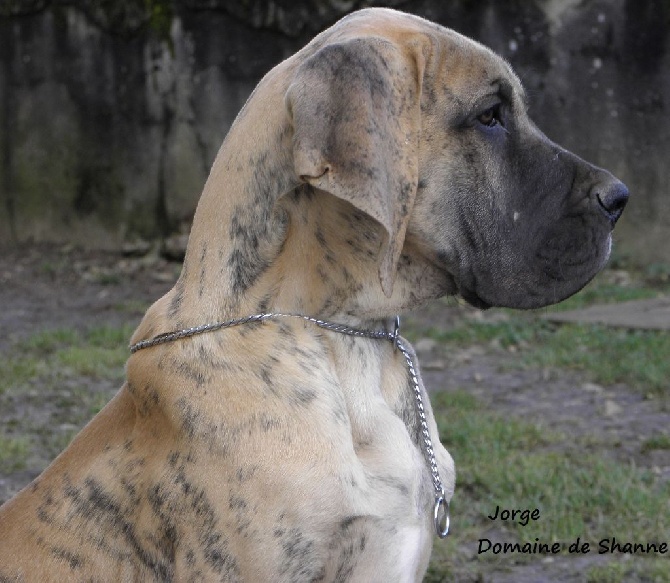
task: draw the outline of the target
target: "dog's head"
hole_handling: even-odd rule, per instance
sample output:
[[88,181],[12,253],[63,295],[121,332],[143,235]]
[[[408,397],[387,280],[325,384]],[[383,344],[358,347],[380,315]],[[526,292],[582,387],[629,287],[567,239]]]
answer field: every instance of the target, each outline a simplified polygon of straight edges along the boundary
[[409,244],[421,254],[421,259],[442,272],[449,289],[454,289],[475,306],[539,307],[562,300],[582,288],[605,265],[611,249],[611,231],[629,198],[627,188],[609,173],[586,162],[551,142],[529,119],[523,87],[507,63],[490,50],[454,32],[412,16],[386,9],[369,9],[346,18],[306,47],[286,96],[293,127],[293,152],[296,175],[313,186],[350,202],[382,224],[384,232],[379,272],[384,293],[391,294],[402,249]]

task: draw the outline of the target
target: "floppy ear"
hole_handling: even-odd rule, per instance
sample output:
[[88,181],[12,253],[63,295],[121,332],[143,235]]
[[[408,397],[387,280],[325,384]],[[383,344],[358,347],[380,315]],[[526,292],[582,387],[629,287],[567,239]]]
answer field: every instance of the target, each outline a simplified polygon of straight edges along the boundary
[[293,153],[296,174],[304,181],[351,203],[378,221],[386,230],[381,249],[379,275],[384,294],[390,296],[417,188],[418,174],[418,143],[420,128],[420,101],[423,61],[408,48],[404,50],[387,40],[376,38],[360,38],[325,46],[299,66],[287,94],[287,105],[292,115],[294,132]]

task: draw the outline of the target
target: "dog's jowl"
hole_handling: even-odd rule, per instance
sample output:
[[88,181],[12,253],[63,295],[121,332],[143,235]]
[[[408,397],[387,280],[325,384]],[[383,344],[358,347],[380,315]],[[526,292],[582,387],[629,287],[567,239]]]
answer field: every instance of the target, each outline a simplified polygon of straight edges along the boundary
[[[540,307],[563,299],[579,290],[603,267],[610,253],[612,229],[629,197],[623,183],[548,140],[528,118],[525,91],[507,63],[488,49],[452,31],[419,18],[387,9],[368,9],[347,16],[266,75],[235,121],[217,156],[196,212],[181,276],[173,288],[147,311],[132,340],[137,349],[128,360],[126,384],[46,471],[0,510],[0,581],[158,581],[301,582],[306,581],[405,582],[422,580],[433,544],[435,494],[442,494],[442,512],[453,495],[455,476],[453,461],[442,445],[412,351],[405,339],[349,334],[346,330],[392,330],[394,315],[446,294],[458,294],[476,306]],[[317,319],[343,327],[318,325]]]

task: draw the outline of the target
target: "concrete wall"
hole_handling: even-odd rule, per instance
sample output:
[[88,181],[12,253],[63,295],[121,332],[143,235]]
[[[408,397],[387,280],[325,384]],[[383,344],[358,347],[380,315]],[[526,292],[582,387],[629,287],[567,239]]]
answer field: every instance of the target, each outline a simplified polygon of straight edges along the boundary
[[[286,3],[260,1],[191,0],[178,5],[154,3],[117,3],[117,13],[96,11],[94,2],[67,2],[13,1],[0,19],[0,243],[30,241],[68,241],[113,249],[134,238],[159,238],[170,234],[190,219],[212,161],[232,120],[261,76],[348,9],[365,3],[334,0]],[[610,169],[628,184],[634,196],[618,231],[618,252],[640,263],[655,261],[670,263],[667,161],[670,157],[670,58],[667,39],[670,21],[670,3],[666,0],[519,0],[515,2],[411,0],[386,3],[445,24],[487,44],[511,62],[529,90],[533,118],[551,138],[593,162]]]

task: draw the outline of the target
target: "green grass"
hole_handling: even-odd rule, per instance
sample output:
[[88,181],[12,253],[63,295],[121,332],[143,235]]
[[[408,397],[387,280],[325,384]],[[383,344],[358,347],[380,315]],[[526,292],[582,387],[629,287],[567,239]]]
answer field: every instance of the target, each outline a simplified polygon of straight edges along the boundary
[[622,382],[645,393],[670,395],[670,358],[670,334],[662,331],[631,330],[594,325],[564,325],[554,326],[535,323],[535,333],[522,359],[523,364],[533,366],[574,369],[586,372],[595,382],[606,385]]
[[670,450],[670,434],[659,434],[645,440],[641,446],[641,451],[644,453],[654,450]]
[[600,304],[647,299],[657,297],[659,293],[658,289],[643,285],[622,286],[612,283],[595,281],[580,292],[565,300],[553,306],[541,309],[542,312],[553,311],[560,311],[580,309],[596,303]]
[[[443,545],[437,542],[426,582],[482,578],[519,562],[541,561],[544,556],[477,554],[478,542],[493,527],[501,528],[508,538],[520,542],[561,542],[564,556],[570,559],[569,544],[577,539],[589,543],[592,556],[598,556],[598,541],[611,537],[630,542],[670,542],[670,484],[650,472],[607,455],[589,436],[576,438],[551,432],[535,423],[486,411],[472,394],[458,393],[438,393],[431,397],[443,443],[454,457],[457,470],[456,492],[452,504],[452,539]],[[540,317],[550,311],[582,308],[597,303],[621,302],[658,296],[659,291],[668,292],[667,281],[656,278],[657,284],[614,285],[604,278],[556,307],[530,312],[499,310],[481,319],[467,317],[450,329],[431,328],[425,335],[454,349],[477,345],[512,352],[514,357],[505,359],[505,367],[580,371],[584,377],[605,386],[620,382],[646,394],[670,397],[670,334],[662,331],[629,330],[598,325],[552,323]],[[604,556],[586,568],[583,579],[590,583],[617,583],[631,580],[670,583],[669,555],[623,557],[617,554]],[[523,526],[515,522],[493,522],[486,517],[497,508],[540,508],[540,519]],[[663,433],[648,438],[642,445],[642,451],[670,449],[670,435]]]
[[559,324],[548,322],[540,317],[550,311],[582,308],[597,303],[621,302],[658,296],[659,292],[670,293],[667,283],[656,287],[640,283],[623,286],[608,282],[605,278],[599,279],[571,298],[553,307],[527,312],[511,310],[497,310],[499,317],[496,321],[470,319],[450,329],[429,328],[424,334],[444,344],[463,347],[479,344],[495,344],[519,353],[515,366],[571,369],[584,372],[592,381],[606,385],[625,383],[642,392],[658,395],[670,395],[670,332],[654,330],[636,330],[585,324]]
[[23,436],[15,437],[7,436],[0,433],[0,474],[21,470],[26,468],[26,458],[29,452],[30,446],[29,439]]
[[43,364],[38,358],[21,354],[0,361],[0,395],[9,387],[15,385],[24,383],[38,374]]
[[128,356],[127,344],[133,330],[130,326],[113,327],[107,326],[95,326],[87,330],[57,329],[41,331],[15,343],[0,359],[0,426],[4,431],[0,436],[0,475],[9,473],[48,462],[67,445],[80,428],[105,405],[121,384],[124,377],[124,364]]
[[630,579],[632,575],[636,575],[638,579],[648,583],[668,583],[670,580],[670,569],[667,564],[668,558],[664,561],[650,561],[649,564],[642,564],[632,565],[627,562],[623,562],[615,563],[611,562],[603,565],[596,565],[592,566],[586,570],[586,583],[627,583]]
[[124,301],[118,303],[113,306],[113,309],[119,312],[124,313],[142,316],[150,306],[151,302],[140,300],[132,299]]
[[670,536],[670,483],[660,489],[651,473],[583,450],[579,445],[567,452],[556,447],[565,443],[565,436],[547,431],[539,425],[484,412],[477,400],[467,393],[437,393],[433,398],[441,439],[453,453],[458,470],[458,492],[473,498],[467,506],[477,508],[476,516],[480,517],[493,511],[496,505],[509,508],[528,507],[541,507],[542,518],[525,526],[509,525],[531,540],[536,537],[546,540],[562,540],[580,536],[593,538],[604,532],[620,533],[639,538],[655,532]]
[[41,331],[17,343],[9,353],[9,357],[0,362],[0,395],[8,389],[22,386],[32,380],[78,376],[94,378],[102,378],[108,376],[118,376],[114,371],[122,375],[122,368],[128,356],[127,344],[134,328],[127,326],[118,327],[100,326],[84,331],[69,329],[57,329]]
[[[597,555],[599,540],[615,536],[620,540],[636,542],[670,541],[670,483],[663,483],[648,471],[607,458],[560,434],[549,432],[539,425],[486,412],[474,397],[466,393],[445,393],[434,394],[432,400],[442,441],[454,457],[457,469],[457,488],[452,504],[453,536],[444,546],[437,542],[428,581],[441,581],[454,571],[454,561],[458,561],[458,549],[466,549],[483,572],[489,572],[494,563],[541,560],[544,556],[477,554],[478,541],[491,526],[501,527],[521,543],[539,541],[549,543],[560,542],[566,555],[570,544],[580,537],[581,542],[589,542],[592,555]],[[497,506],[503,508],[540,509],[540,518],[523,526],[517,522],[488,520]],[[615,576],[618,568],[606,566],[594,571],[592,581],[610,581],[605,576]],[[667,561],[667,555],[657,555],[634,568],[654,570],[656,562]],[[649,580],[670,581],[657,578]]]
[[43,355],[52,353],[64,345],[70,345],[76,343],[79,339],[80,334],[76,331],[71,329],[53,329],[38,332],[23,341],[18,343],[17,347],[18,351],[28,354]]
[[114,370],[122,368],[124,363],[128,356],[127,350],[114,350],[93,346],[74,346],[58,351],[57,357],[59,364],[64,367],[73,374],[86,377],[99,379],[113,374]]
[[507,321],[493,323],[470,321],[448,330],[429,329],[426,335],[444,344],[465,347],[470,345],[496,343],[507,349],[518,351],[519,356],[512,366],[571,369],[582,371],[595,382],[606,385],[625,383],[640,391],[657,395],[670,394],[670,334],[664,331],[632,330],[595,325],[579,324],[554,324],[522,313],[510,315]]

